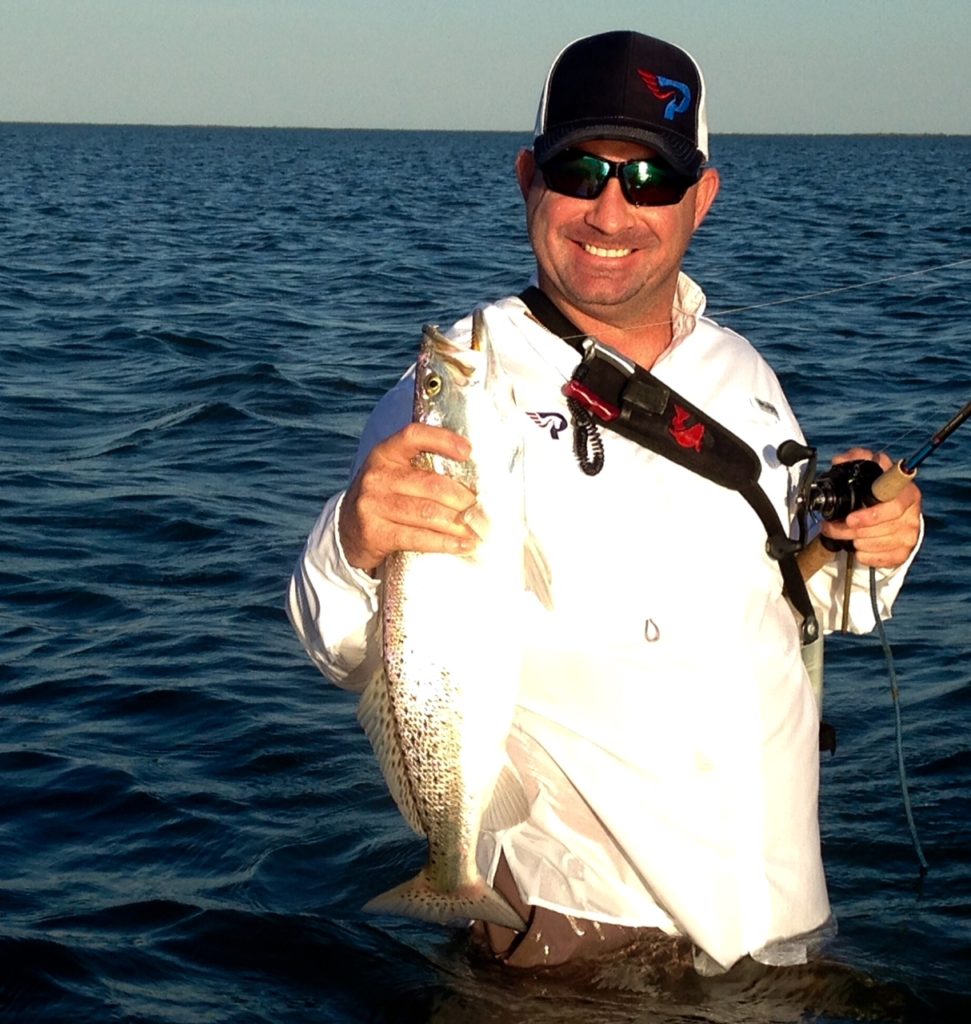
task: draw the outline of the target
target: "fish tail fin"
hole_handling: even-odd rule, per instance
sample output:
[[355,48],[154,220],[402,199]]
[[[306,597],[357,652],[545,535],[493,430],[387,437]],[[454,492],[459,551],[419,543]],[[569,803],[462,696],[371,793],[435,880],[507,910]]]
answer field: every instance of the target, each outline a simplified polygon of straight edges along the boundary
[[412,879],[375,897],[363,907],[366,912],[401,915],[441,924],[466,924],[472,920],[482,920],[518,931],[526,930],[526,922],[504,897],[480,880],[449,892],[442,892],[431,885],[424,870]]

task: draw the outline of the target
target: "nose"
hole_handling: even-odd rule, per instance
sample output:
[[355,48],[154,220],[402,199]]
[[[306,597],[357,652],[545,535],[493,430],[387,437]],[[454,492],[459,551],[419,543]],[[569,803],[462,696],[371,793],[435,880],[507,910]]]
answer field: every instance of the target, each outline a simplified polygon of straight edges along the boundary
[[613,234],[629,225],[631,217],[632,208],[623,195],[620,183],[616,175],[612,175],[600,195],[588,202],[585,220],[589,225],[606,234]]

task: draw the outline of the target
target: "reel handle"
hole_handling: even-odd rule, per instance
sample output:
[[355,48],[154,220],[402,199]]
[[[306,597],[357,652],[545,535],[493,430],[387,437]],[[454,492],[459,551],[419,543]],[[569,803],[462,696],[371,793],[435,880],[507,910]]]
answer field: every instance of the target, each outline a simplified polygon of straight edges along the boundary
[[[902,459],[893,466],[882,473],[874,482],[871,488],[872,493],[879,503],[890,500],[897,496],[916,475],[916,470],[907,470]],[[834,553],[826,548],[818,535],[806,548],[797,555],[797,562],[803,579],[807,580],[832,559]]]

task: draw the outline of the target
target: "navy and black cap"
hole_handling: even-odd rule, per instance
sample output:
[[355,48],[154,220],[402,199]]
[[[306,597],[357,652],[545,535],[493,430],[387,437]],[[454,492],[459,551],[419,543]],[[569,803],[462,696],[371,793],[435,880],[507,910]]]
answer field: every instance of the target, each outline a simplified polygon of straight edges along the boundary
[[672,44],[632,31],[615,31],[583,38],[568,45],[553,62],[543,90],[538,110],[533,149],[538,165],[563,150],[593,139],[618,139],[639,143],[654,149],[677,171],[696,180],[709,156],[704,82],[700,68],[690,55]]

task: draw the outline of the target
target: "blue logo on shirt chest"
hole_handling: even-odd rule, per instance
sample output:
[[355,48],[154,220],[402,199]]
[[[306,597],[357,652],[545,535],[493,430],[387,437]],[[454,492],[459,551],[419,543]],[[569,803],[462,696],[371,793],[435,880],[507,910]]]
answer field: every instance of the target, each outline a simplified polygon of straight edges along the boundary
[[544,431],[548,430],[553,440],[558,440],[561,432],[567,428],[568,422],[565,416],[558,412],[537,412],[529,411],[527,414],[531,421]]

